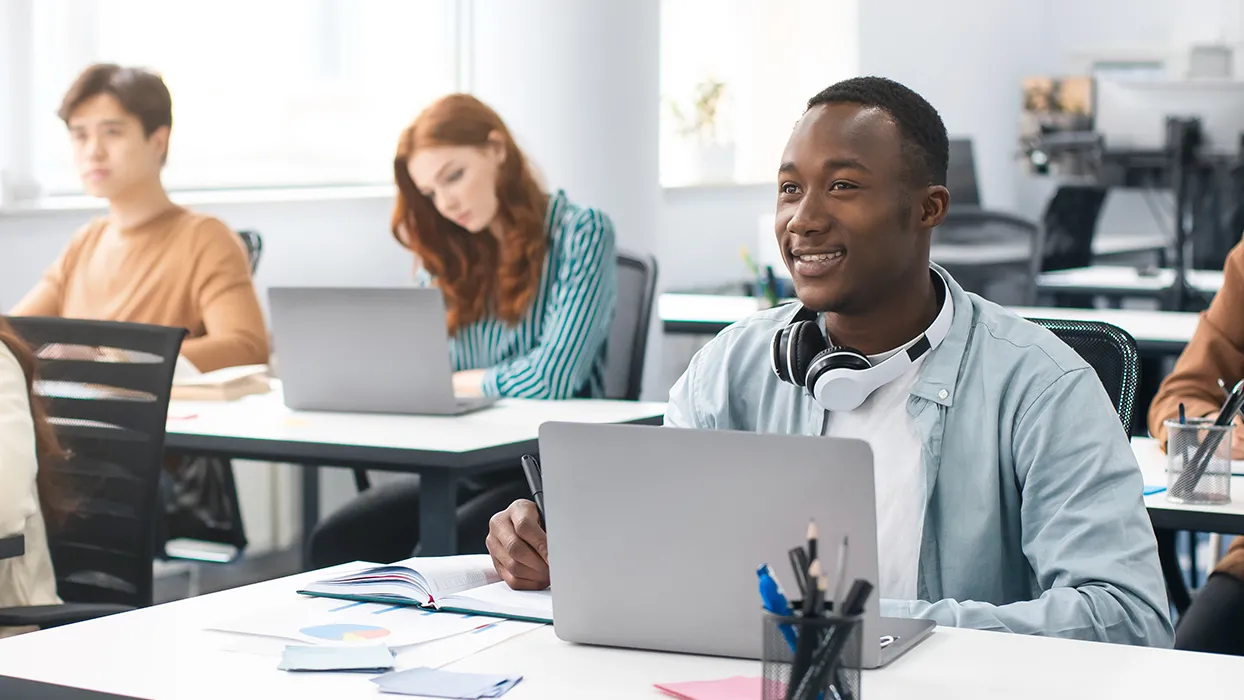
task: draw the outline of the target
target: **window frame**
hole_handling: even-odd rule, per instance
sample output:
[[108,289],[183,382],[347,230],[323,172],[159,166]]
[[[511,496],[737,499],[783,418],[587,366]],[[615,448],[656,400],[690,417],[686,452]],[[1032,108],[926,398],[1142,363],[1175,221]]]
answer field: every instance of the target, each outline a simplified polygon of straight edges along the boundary
[[[37,176],[33,111],[35,40],[33,35],[36,0],[0,0],[0,211],[39,209],[60,200],[82,203],[83,194],[48,194]],[[296,191],[365,190],[388,186],[384,183],[339,185],[327,182],[272,183],[217,188],[199,187],[170,187],[168,191],[179,193],[210,193],[208,199],[229,198],[231,193],[250,201],[268,191],[277,199],[285,199]],[[439,0],[449,5],[448,11],[453,19],[453,90],[469,92],[472,82],[473,34],[472,30],[473,0]]]

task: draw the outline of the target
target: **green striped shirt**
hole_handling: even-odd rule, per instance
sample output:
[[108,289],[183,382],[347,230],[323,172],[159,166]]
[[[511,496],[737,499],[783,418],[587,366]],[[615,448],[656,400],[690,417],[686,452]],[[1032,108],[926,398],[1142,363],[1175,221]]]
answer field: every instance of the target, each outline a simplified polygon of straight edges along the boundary
[[[534,303],[517,325],[489,316],[459,329],[450,342],[451,361],[455,371],[486,368],[482,386],[484,395],[508,397],[551,399],[598,397],[603,395],[607,341],[617,302],[615,234],[611,220],[599,210],[575,206],[560,190],[550,196],[545,225],[548,242],[548,250]],[[421,275],[424,284],[432,281],[425,275]]]

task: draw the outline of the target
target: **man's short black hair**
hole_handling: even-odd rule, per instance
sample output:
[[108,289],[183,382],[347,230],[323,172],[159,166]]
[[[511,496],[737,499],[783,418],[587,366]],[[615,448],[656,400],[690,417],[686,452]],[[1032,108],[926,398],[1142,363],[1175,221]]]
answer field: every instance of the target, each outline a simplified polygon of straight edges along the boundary
[[931,104],[914,91],[899,83],[885,78],[869,76],[852,78],[832,85],[811,98],[807,105],[808,109],[819,105],[849,103],[882,110],[895,121],[903,141],[901,150],[905,163],[905,175],[912,183],[920,185],[929,184],[946,185],[950,144],[946,129],[938,113]]

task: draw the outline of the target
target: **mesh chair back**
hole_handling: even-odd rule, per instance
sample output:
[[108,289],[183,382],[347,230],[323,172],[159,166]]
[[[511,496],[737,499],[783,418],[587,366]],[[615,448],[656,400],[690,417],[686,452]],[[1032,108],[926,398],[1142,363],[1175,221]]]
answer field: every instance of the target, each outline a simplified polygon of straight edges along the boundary
[[261,235],[257,232],[252,230],[243,230],[238,232],[239,237],[241,238],[246,247],[251,269],[252,275],[256,272],[262,255],[263,247],[263,243]]
[[33,349],[40,364],[34,392],[42,398],[68,457],[55,467],[58,482],[66,492],[65,503],[44,505],[49,528],[49,544],[60,597],[67,602],[146,606],[152,603],[152,568],[157,489],[162,463],[167,412],[175,363],[186,331],[180,328],[54,318],[10,318],[12,325]]
[[613,399],[638,400],[641,390],[648,335],[657,279],[657,265],[654,257],[619,252],[617,260],[617,306],[608,341],[605,374],[605,397]]
[[1045,327],[1074,350],[1093,368],[1115,407],[1125,430],[1130,430],[1136,403],[1139,374],[1139,360],[1135,340],[1126,331],[1107,323],[1091,321],[1059,320],[1032,318],[1031,321]]

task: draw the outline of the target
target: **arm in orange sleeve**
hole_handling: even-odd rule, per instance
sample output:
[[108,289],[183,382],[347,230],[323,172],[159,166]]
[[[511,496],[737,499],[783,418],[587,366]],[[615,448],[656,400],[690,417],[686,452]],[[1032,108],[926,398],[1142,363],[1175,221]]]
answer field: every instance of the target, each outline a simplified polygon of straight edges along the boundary
[[1178,405],[1183,402],[1188,416],[1203,416],[1218,412],[1225,397],[1217,382],[1220,378],[1230,386],[1244,377],[1244,242],[1231,249],[1224,266],[1224,283],[1207,310],[1202,313],[1193,337],[1180,356],[1172,373],[1164,379],[1149,409],[1148,424],[1150,434],[1165,444],[1166,434],[1162,422],[1178,415]]
[[191,283],[205,328],[204,336],[186,339],[182,346],[182,355],[200,371],[207,372],[226,367],[267,363],[269,359],[268,335],[250,272],[250,266],[243,244],[237,235],[217,219],[206,219],[196,235],[202,242],[198,258],[191,272]]

